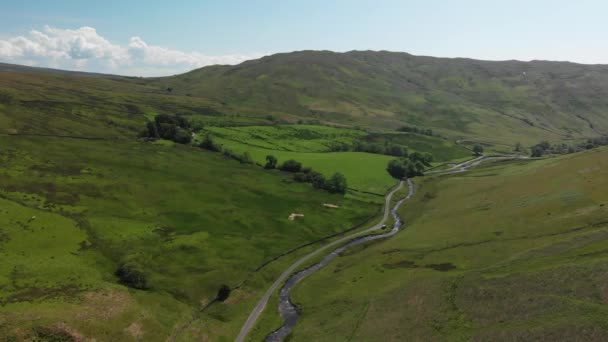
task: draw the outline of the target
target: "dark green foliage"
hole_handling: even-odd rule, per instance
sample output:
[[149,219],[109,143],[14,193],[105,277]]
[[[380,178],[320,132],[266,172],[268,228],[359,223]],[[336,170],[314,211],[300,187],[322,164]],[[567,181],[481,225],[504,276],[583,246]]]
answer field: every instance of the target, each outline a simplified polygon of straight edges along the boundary
[[531,148],[531,157],[540,157],[547,154],[568,154],[590,149],[601,146],[605,146],[608,145],[608,136],[600,136],[600,137],[589,139],[576,145],[568,145],[564,143],[560,143],[552,145],[546,141],[542,141]]
[[403,163],[398,160],[391,160],[388,164],[387,168],[387,172],[393,177],[397,179],[403,179],[406,175],[406,169]]
[[425,166],[423,162],[425,156],[415,156],[412,160],[412,154],[409,159],[404,158],[400,160],[391,160],[388,164],[387,168],[387,172],[393,177],[399,179],[407,178],[411,178],[417,176],[422,176]]
[[[203,139],[201,143],[200,142],[199,147],[212,151],[216,152],[220,152],[222,150],[220,146],[214,142],[213,138],[211,134],[206,134]],[[226,150],[224,155],[229,156],[230,152]]]
[[188,144],[192,141],[192,136],[190,132],[186,130],[181,128],[177,128],[176,132],[173,139],[176,143],[184,144]]
[[138,264],[134,262],[127,262],[120,265],[115,274],[119,279],[121,283],[127,286],[132,288],[144,290],[149,288],[147,281],[147,279],[142,267]]
[[302,165],[301,163],[296,161],[296,160],[291,159],[286,161],[281,165],[279,169],[286,172],[298,172],[302,169]]
[[265,159],[266,159],[266,163],[264,166],[265,169],[275,169],[278,161],[276,157],[272,155],[267,155]]
[[229,296],[231,292],[231,291],[230,287],[224,284],[224,285],[221,286],[216,297],[217,300],[221,302],[224,302]]
[[423,129],[416,127],[407,126],[403,126],[397,129],[397,131],[403,132],[407,132],[425,135],[429,136],[433,136],[434,135],[432,130],[430,129]]
[[156,139],[160,138],[173,141],[182,144],[188,144],[191,142],[192,138],[190,130],[190,124],[187,119],[177,115],[173,116],[165,114],[160,114],[155,117],[154,122],[148,122],[146,125],[146,131],[143,132],[143,136],[152,139]]
[[483,154],[484,149],[483,148],[480,144],[475,144],[473,148],[473,153],[478,156]]
[[329,191],[331,193],[338,193],[342,194],[346,193],[347,186],[347,182],[345,177],[343,174],[339,173],[334,173],[325,183],[325,189]]
[[545,152],[545,150],[541,147],[538,145],[536,145],[532,147],[532,151],[531,156],[534,157],[542,157]]

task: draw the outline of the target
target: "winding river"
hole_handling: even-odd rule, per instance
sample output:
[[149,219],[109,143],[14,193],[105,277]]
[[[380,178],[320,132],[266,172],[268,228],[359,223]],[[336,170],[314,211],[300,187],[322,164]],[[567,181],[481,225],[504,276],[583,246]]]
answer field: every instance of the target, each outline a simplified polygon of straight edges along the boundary
[[393,236],[400,230],[402,223],[397,211],[400,206],[414,194],[414,186],[410,179],[407,180],[409,190],[408,195],[404,198],[398,201],[391,210],[391,214],[394,218],[395,222],[391,230],[382,234],[367,235],[353,239],[344,245],[334,250],[326,256],[319,262],[309,267],[290,276],[284,284],[279,293],[279,311],[284,321],[283,325],[278,329],[267,336],[265,340],[266,342],[282,341],[290,334],[297,323],[299,316],[298,308],[293,304],[290,298],[290,292],[297,284],[300,281],[319,270],[344,251],[352,247],[371,241],[387,238]]

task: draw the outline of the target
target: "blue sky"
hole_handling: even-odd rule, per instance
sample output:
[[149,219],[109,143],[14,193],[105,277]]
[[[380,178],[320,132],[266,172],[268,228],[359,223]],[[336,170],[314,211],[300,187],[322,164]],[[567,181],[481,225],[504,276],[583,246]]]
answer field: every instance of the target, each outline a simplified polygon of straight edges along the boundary
[[583,63],[608,63],[608,25],[605,19],[608,9],[608,2],[587,0],[573,1],[518,0],[504,1],[474,0],[380,1],[320,1],[196,1],[192,0],[170,1],[70,1],[66,0],[12,1],[0,0],[0,61],[72,69],[139,75],[160,75],[171,74],[214,63],[234,63],[272,53],[308,49],[343,51],[354,50],[389,50],[444,57],[465,57],[496,60],[512,59],[527,60],[535,59],[568,60]]

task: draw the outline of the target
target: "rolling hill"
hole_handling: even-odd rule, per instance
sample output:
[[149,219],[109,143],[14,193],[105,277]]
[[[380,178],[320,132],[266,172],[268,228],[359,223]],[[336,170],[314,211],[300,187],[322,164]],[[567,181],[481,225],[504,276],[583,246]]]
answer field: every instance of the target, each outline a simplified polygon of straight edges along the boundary
[[[135,135],[141,123],[155,113],[173,113],[197,116],[202,122],[212,125],[235,125],[310,122],[384,130],[390,130],[405,124],[430,129],[452,139],[472,139],[492,143],[514,145],[517,141],[529,146],[541,140],[557,141],[592,137],[608,133],[608,66],[540,61],[525,62],[511,61],[497,62],[415,56],[405,53],[366,51],[339,53],[327,51],[302,51],[274,55],[232,66],[209,66],[180,75],[160,78],[140,78],[56,71],[0,64],[0,121],[4,130],[27,131],[65,131],[87,133],[88,125],[101,125],[120,135]],[[36,117],[42,110],[53,113],[55,120],[68,121],[75,126],[68,130],[65,123],[25,124],[41,120]]]
[[404,123],[433,129],[451,136],[468,136],[491,141],[511,142],[518,139],[525,143],[543,137],[556,140],[598,135],[608,131],[608,67],[600,65],[584,65],[562,62],[522,62],[514,61],[496,62],[414,56],[406,53],[359,51],[340,53],[325,51],[304,51],[274,55],[232,66],[218,66],[202,68],[179,76],[157,79],[151,83],[174,88],[174,93],[206,98],[220,103],[228,110],[246,114],[267,113],[295,121],[299,117],[311,117],[323,121],[385,128]]

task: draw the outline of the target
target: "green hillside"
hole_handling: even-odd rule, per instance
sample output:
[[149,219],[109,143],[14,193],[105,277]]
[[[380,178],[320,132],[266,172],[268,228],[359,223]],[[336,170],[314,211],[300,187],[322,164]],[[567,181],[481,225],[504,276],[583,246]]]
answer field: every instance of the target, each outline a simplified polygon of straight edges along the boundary
[[[0,136],[0,255],[3,261],[0,266],[0,336],[21,339],[42,334],[72,331],[82,336],[104,340],[164,340],[189,320],[193,309],[215,297],[222,283],[234,287],[248,280],[234,295],[241,299],[222,305],[221,316],[204,325],[222,327],[201,332],[188,330],[184,338],[232,336],[225,328],[232,324],[237,327],[258,294],[277,271],[272,264],[257,277],[251,271],[270,259],[301,245],[347,229],[366,220],[377,211],[378,205],[313,189],[310,185],[296,183],[277,171],[268,171],[252,165],[243,165],[214,153],[187,146],[121,141],[104,141],[63,138]],[[141,268],[147,280],[146,290],[131,289],[122,285],[115,272],[123,264],[134,264]],[[306,215],[294,221],[287,220],[292,212]],[[323,203],[335,203],[341,208],[332,210],[323,207]],[[138,333],[132,336],[131,327]]]
[[[123,135],[134,135],[146,118],[159,113],[179,114],[196,117],[201,124],[224,126],[303,122],[365,127],[391,131],[404,124],[429,129],[452,139],[472,139],[490,143],[514,146],[517,141],[529,146],[543,140],[555,141],[593,137],[608,133],[608,67],[601,65],[584,65],[562,62],[521,62],[513,61],[495,62],[415,56],[404,53],[361,51],[338,53],[326,51],[303,51],[274,55],[232,66],[210,66],[177,76],[158,78],[140,78],[93,74],[64,72],[0,64],[0,122],[4,131],[33,132],[93,133],[91,126],[118,131]],[[40,115],[42,110],[53,115],[54,121],[45,123]]]
[[160,88],[172,87],[175,94],[203,97],[219,103],[227,110],[245,115],[269,114],[294,122],[300,117],[314,118],[321,121],[388,128],[403,123],[429,128],[453,136],[467,136],[494,142],[511,143],[518,140],[525,144],[545,138],[551,140],[594,135],[608,131],[608,67],[544,61],[522,62],[513,61],[489,62],[466,59],[451,59],[415,56],[404,53],[361,51],[338,53],[326,51],[304,51],[273,55],[234,66],[221,66],[207,67],[174,77],[162,78],[151,81]]
[[608,185],[608,149],[604,148],[553,159],[495,163],[464,174],[423,178],[416,181],[417,195],[400,210],[406,224],[405,230],[390,240],[348,252],[298,286],[292,299],[301,306],[302,314],[291,340],[341,341],[346,340],[511,340],[604,340],[608,337],[605,282],[607,268],[608,200],[604,190]]

